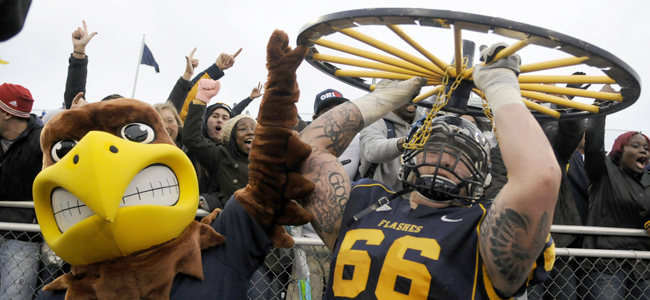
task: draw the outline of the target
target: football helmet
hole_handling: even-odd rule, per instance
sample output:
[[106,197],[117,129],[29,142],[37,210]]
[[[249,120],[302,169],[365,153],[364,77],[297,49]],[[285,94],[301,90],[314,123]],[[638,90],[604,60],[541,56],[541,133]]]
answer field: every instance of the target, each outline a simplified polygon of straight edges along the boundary
[[[422,196],[430,201],[445,203],[458,202],[462,205],[470,205],[483,199],[484,185],[488,179],[490,170],[489,143],[483,133],[472,123],[464,119],[454,116],[443,116],[435,118],[428,122],[423,118],[417,121],[408,134],[407,141],[416,136],[417,131],[430,129],[431,131],[424,146],[417,149],[406,149],[402,156],[402,164],[399,177],[405,188],[413,188]],[[458,184],[443,175],[440,170],[445,170],[444,174],[451,174],[460,180]],[[470,175],[459,173],[457,167],[463,164],[469,171]],[[445,153],[451,159],[442,160]],[[434,168],[423,168],[430,166]],[[424,155],[418,156],[421,152]],[[421,173],[426,170],[426,174]],[[465,192],[461,191],[465,188]]]

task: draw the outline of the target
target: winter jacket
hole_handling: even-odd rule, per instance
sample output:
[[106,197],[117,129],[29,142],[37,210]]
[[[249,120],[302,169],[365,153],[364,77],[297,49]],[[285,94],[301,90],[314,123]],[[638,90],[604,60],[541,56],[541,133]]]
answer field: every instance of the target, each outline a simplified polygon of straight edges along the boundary
[[[605,117],[597,117],[589,119],[585,136],[585,169],[589,182],[589,213],[586,226],[596,226],[644,229],[650,220],[650,172],[644,171],[639,178],[624,168],[605,154],[604,146],[605,126]],[[597,249],[630,250],[650,251],[650,239],[646,236],[621,236],[585,235],[582,248]],[[641,276],[645,279],[650,279],[650,275],[647,270],[650,266],[649,262],[640,260],[632,266],[627,266],[624,260],[612,259],[598,260],[595,264],[596,270],[609,273],[622,267],[635,269],[630,275],[634,280]]]
[[579,152],[575,151],[570,160],[567,174],[579,215],[583,225],[587,223],[589,201],[588,186],[588,180],[585,172],[583,155]]
[[224,145],[216,145],[210,140],[203,136],[201,132],[202,117],[205,113],[207,107],[203,105],[190,104],[186,121],[183,128],[183,143],[200,163],[202,168],[206,168],[212,180],[216,180],[220,190],[218,198],[221,202],[221,206],[217,207],[210,207],[210,209],[221,208],[235,191],[246,186],[248,182],[248,161],[243,161],[235,160]]
[[[405,121],[392,112],[383,118],[392,122],[394,126],[395,134],[395,138],[387,139],[387,126],[384,120],[379,120],[364,129],[360,132],[360,150],[361,154],[359,172],[364,175],[372,163],[379,163],[374,174],[371,178],[390,186],[393,190],[398,191],[402,189],[402,184],[398,177],[401,165],[400,160],[400,156],[402,152],[398,150],[397,144],[401,137],[406,136],[412,125]],[[415,120],[419,117],[416,115]]]
[[69,59],[69,64],[66,82],[66,86],[64,94],[64,98],[65,108],[69,109],[75,96],[80,92],[83,92],[84,94],[83,98],[86,99],[86,87],[87,73],[88,57],[81,59],[76,58],[71,55]]
[[[33,201],[32,194],[32,187],[35,178],[42,168],[43,156],[40,145],[40,135],[43,127],[36,115],[31,114],[27,128],[22,132],[5,153],[0,149],[0,200],[9,201]],[[36,216],[33,208],[12,208],[4,207],[0,209],[0,222],[25,223],[36,223]],[[38,233],[27,233],[17,237],[17,239],[25,241],[36,241],[31,238],[38,236]],[[1,231],[2,235],[6,238],[14,238],[13,234],[5,235],[6,231]]]
[[[582,225],[582,223],[569,181],[567,174],[567,170],[569,162],[574,152],[581,140],[584,132],[584,120],[559,121],[557,127],[551,127],[546,130],[546,134],[550,142],[562,172],[561,184],[555,208],[553,220],[552,224],[559,225]],[[553,240],[555,241],[556,247],[579,247],[579,245],[574,244],[580,236],[576,235],[556,233],[552,233]]]

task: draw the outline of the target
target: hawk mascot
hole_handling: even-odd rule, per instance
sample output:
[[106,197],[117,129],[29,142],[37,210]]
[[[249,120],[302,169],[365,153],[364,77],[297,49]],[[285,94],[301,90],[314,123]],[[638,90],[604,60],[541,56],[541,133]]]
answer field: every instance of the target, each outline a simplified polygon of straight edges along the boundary
[[[43,169],[34,182],[34,199],[36,212],[43,236],[53,251],[72,266],[72,271],[56,279],[39,292],[38,299],[245,299],[250,276],[262,263],[270,246],[293,247],[293,240],[283,229],[282,225],[301,225],[311,221],[311,215],[291,199],[302,199],[313,191],[314,185],[295,171],[311,152],[311,148],[302,142],[291,130],[297,123],[297,103],[299,95],[295,72],[307,53],[307,48],[299,45],[293,52],[288,45],[288,35],[276,29],[267,46],[268,81],[257,121],[250,159],[248,185],[234,194],[237,201],[228,201],[223,211],[215,211],[200,222],[194,221],[199,197],[197,179],[191,161],[174,143],[164,128],[161,117],[149,104],[133,99],[120,99],[90,104],[60,113],[47,123],[42,133]],[[275,181],[261,181],[272,177]]]

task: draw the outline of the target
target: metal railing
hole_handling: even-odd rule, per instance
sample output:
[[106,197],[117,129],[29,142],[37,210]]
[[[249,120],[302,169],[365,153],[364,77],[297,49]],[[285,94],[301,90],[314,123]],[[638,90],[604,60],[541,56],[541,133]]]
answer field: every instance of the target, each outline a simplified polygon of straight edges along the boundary
[[[556,261],[550,277],[544,284],[527,289],[528,299],[618,299],[616,295],[621,295],[620,299],[650,299],[650,251],[561,248],[556,248]],[[264,264],[251,279],[251,283],[248,289],[249,299],[303,299],[320,300],[327,285],[331,254],[320,239],[306,238],[295,238],[296,246],[291,249],[273,249]],[[69,266],[55,256],[39,238],[34,240],[39,251],[38,256],[39,263],[36,282],[33,288],[34,293],[57,277],[69,271]],[[647,235],[643,229],[635,229],[553,225],[550,232],[586,235],[605,235],[638,237]],[[23,224],[0,222],[0,230],[8,231],[2,235],[2,241],[18,239],[25,240],[27,236],[32,236],[41,230],[37,224]],[[14,207],[29,208],[34,206],[32,202],[20,202],[0,201],[0,207]],[[196,216],[206,216],[207,212],[199,209]]]

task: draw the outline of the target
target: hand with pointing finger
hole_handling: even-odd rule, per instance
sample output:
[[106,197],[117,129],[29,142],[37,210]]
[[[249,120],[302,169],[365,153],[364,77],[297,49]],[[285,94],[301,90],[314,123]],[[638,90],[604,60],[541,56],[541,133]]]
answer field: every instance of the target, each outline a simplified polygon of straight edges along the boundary
[[72,33],[73,51],[73,55],[75,58],[82,59],[86,57],[85,53],[87,45],[90,41],[98,32],[93,32],[89,34],[85,20],[82,21],[83,25],[83,29],[80,27]]
[[222,72],[223,71],[233,66],[235,62],[235,59],[239,54],[242,50],[242,48],[240,48],[235,54],[231,55],[225,53],[221,53],[217,59],[215,63],[219,68]]
[[186,58],[186,67],[185,72],[182,77],[184,79],[188,81],[190,81],[194,73],[194,68],[198,67],[199,63],[198,59],[194,58],[193,57],[194,54],[197,48],[194,48],[188,57],[187,55]]
[[79,92],[75,97],[72,102],[70,109],[72,109],[80,107],[89,103],[83,97],[84,93],[83,92]]

